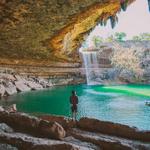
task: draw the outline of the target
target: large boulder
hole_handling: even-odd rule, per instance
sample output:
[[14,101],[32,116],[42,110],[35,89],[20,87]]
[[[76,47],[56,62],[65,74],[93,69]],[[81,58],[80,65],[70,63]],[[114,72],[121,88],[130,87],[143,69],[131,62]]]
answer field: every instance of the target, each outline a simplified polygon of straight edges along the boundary
[[5,110],[1,105],[0,108],[0,112],[4,111]]
[[20,91],[22,92],[29,91],[32,89],[26,85],[21,81],[15,81],[16,88]]
[[1,83],[0,85],[0,97],[4,96],[5,92],[5,88]]
[[43,89],[42,85],[41,85],[38,83],[36,83],[32,81],[26,81],[26,84],[33,90],[38,90]]
[[63,116],[59,116],[49,115],[43,115],[39,116],[41,119],[49,121],[57,122],[63,126],[63,128],[67,129],[66,130],[71,128],[76,127],[76,123],[70,119]]
[[66,134],[65,131],[61,125],[56,122],[41,120],[38,126],[39,132],[41,132],[41,135],[52,138],[57,139],[61,139],[66,136],[64,135]]
[[7,95],[12,95],[16,93],[17,93],[17,91],[16,87],[12,82],[8,82],[6,81],[4,85]]
[[8,95],[12,95],[18,92],[17,91],[17,90],[15,86],[10,86],[12,87],[8,87],[6,88],[6,92]]
[[3,79],[11,81],[15,81],[16,79],[12,74],[4,73],[0,73],[0,78]]
[[140,131],[136,128],[130,127],[129,126],[116,123],[114,123],[106,121],[101,121],[96,119],[88,118],[84,117],[86,118],[81,118],[78,123],[78,127],[82,129],[94,132],[100,132],[100,133],[112,135],[121,137],[126,138],[138,140],[143,141],[150,142],[150,131]]
[[55,122],[45,121],[42,120],[36,117],[33,117],[23,113],[10,113],[6,112],[2,111],[4,112],[0,112],[0,121],[1,123],[5,123],[7,124],[15,130],[17,131],[21,131],[25,133],[29,133],[36,136],[41,137],[42,136],[49,138],[57,139],[61,139],[65,137],[65,131],[61,125]]
[[49,87],[48,84],[48,80],[43,79],[41,78],[37,78],[39,85],[40,83],[43,87],[44,88]]
[[0,123],[0,132],[4,132],[11,133],[13,132],[13,129],[8,126],[8,125],[4,123]]

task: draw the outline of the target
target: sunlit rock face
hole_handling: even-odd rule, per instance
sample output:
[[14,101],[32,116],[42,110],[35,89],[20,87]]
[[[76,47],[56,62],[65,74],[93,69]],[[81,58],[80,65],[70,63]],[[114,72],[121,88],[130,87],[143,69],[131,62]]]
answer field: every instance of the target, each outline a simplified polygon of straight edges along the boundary
[[51,1],[43,0],[29,0],[14,0],[10,1],[6,0],[1,0],[0,3],[0,52],[1,56],[0,63],[7,64],[36,64],[38,63],[46,65],[52,61],[79,61],[77,50],[81,44],[84,39],[85,34],[95,27],[96,24],[102,21],[106,22],[107,19],[111,16],[113,16],[120,10],[121,6],[120,0],[81,0],[83,1],[75,0],[49,0]]

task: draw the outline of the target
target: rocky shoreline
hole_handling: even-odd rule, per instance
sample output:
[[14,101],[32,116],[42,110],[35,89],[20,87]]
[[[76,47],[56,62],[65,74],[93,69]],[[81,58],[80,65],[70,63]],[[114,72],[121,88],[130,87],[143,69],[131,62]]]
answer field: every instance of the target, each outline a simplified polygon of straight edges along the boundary
[[79,121],[75,122],[68,118],[61,116],[55,116],[45,115],[37,117],[31,116],[27,114],[23,113],[11,113],[4,111],[0,111],[0,149],[3,150],[46,150],[50,150],[48,149],[55,150],[150,150],[150,131],[141,131],[136,128],[130,127],[126,125],[122,125],[117,123],[113,123],[90,118],[81,118]]
[[71,74],[58,76],[56,74],[48,77],[44,77],[29,75],[21,75],[14,73],[16,72],[11,72],[7,73],[3,72],[1,73],[0,74],[0,97],[7,96],[9,96],[15,94],[19,92],[25,92],[33,90],[41,90],[47,88],[54,87],[52,86],[65,85],[69,85],[74,84],[85,83],[85,79],[81,76],[80,78],[79,76],[75,74]]

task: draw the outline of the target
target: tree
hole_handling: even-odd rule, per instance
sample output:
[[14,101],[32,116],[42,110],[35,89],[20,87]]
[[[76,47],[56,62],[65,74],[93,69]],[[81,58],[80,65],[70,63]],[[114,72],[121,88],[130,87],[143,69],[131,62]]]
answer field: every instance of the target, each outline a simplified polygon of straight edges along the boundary
[[137,41],[141,41],[141,37],[139,36],[134,36],[133,35],[132,40]]
[[126,37],[126,33],[122,32],[118,32],[116,33],[115,34],[115,40],[121,42],[123,42],[125,37]]
[[146,41],[150,40],[150,33],[142,33],[141,35],[140,33],[141,40]]
[[93,36],[92,40],[95,47],[97,47],[103,42],[103,38],[99,36]]
[[113,65],[121,70],[123,69],[134,72],[135,74],[135,75],[139,76],[143,74],[143,70],[140,65],[141,63],[140,56],[143,51],[143,49],[139,47],[138,48],[136,47],[137,48],[132,47],[130,48],[126,48],[117,43],[114,43],[114,50],[115,48],[113,55],[111,59],[112,65]]
[[115,36],[111,35],[109,36],[104,40],[107,42],[113,42],[114,41],[114,37]]
[[137,41],[149,41],[150,39],[150,33],[142,33],[139,35],[133,36],[132,40]]

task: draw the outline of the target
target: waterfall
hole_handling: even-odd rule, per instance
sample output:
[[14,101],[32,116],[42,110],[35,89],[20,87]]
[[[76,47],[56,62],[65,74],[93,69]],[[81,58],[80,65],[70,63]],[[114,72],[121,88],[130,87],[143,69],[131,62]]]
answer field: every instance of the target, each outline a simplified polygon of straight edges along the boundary
[[88,85],[92,85],[99,84],[97,78],[98,80],[99,72],[99,66],[98,62],[97,53],[96,51],[83,51],[80,53],[82,53],[84,64],[86,76],[87,83]]

